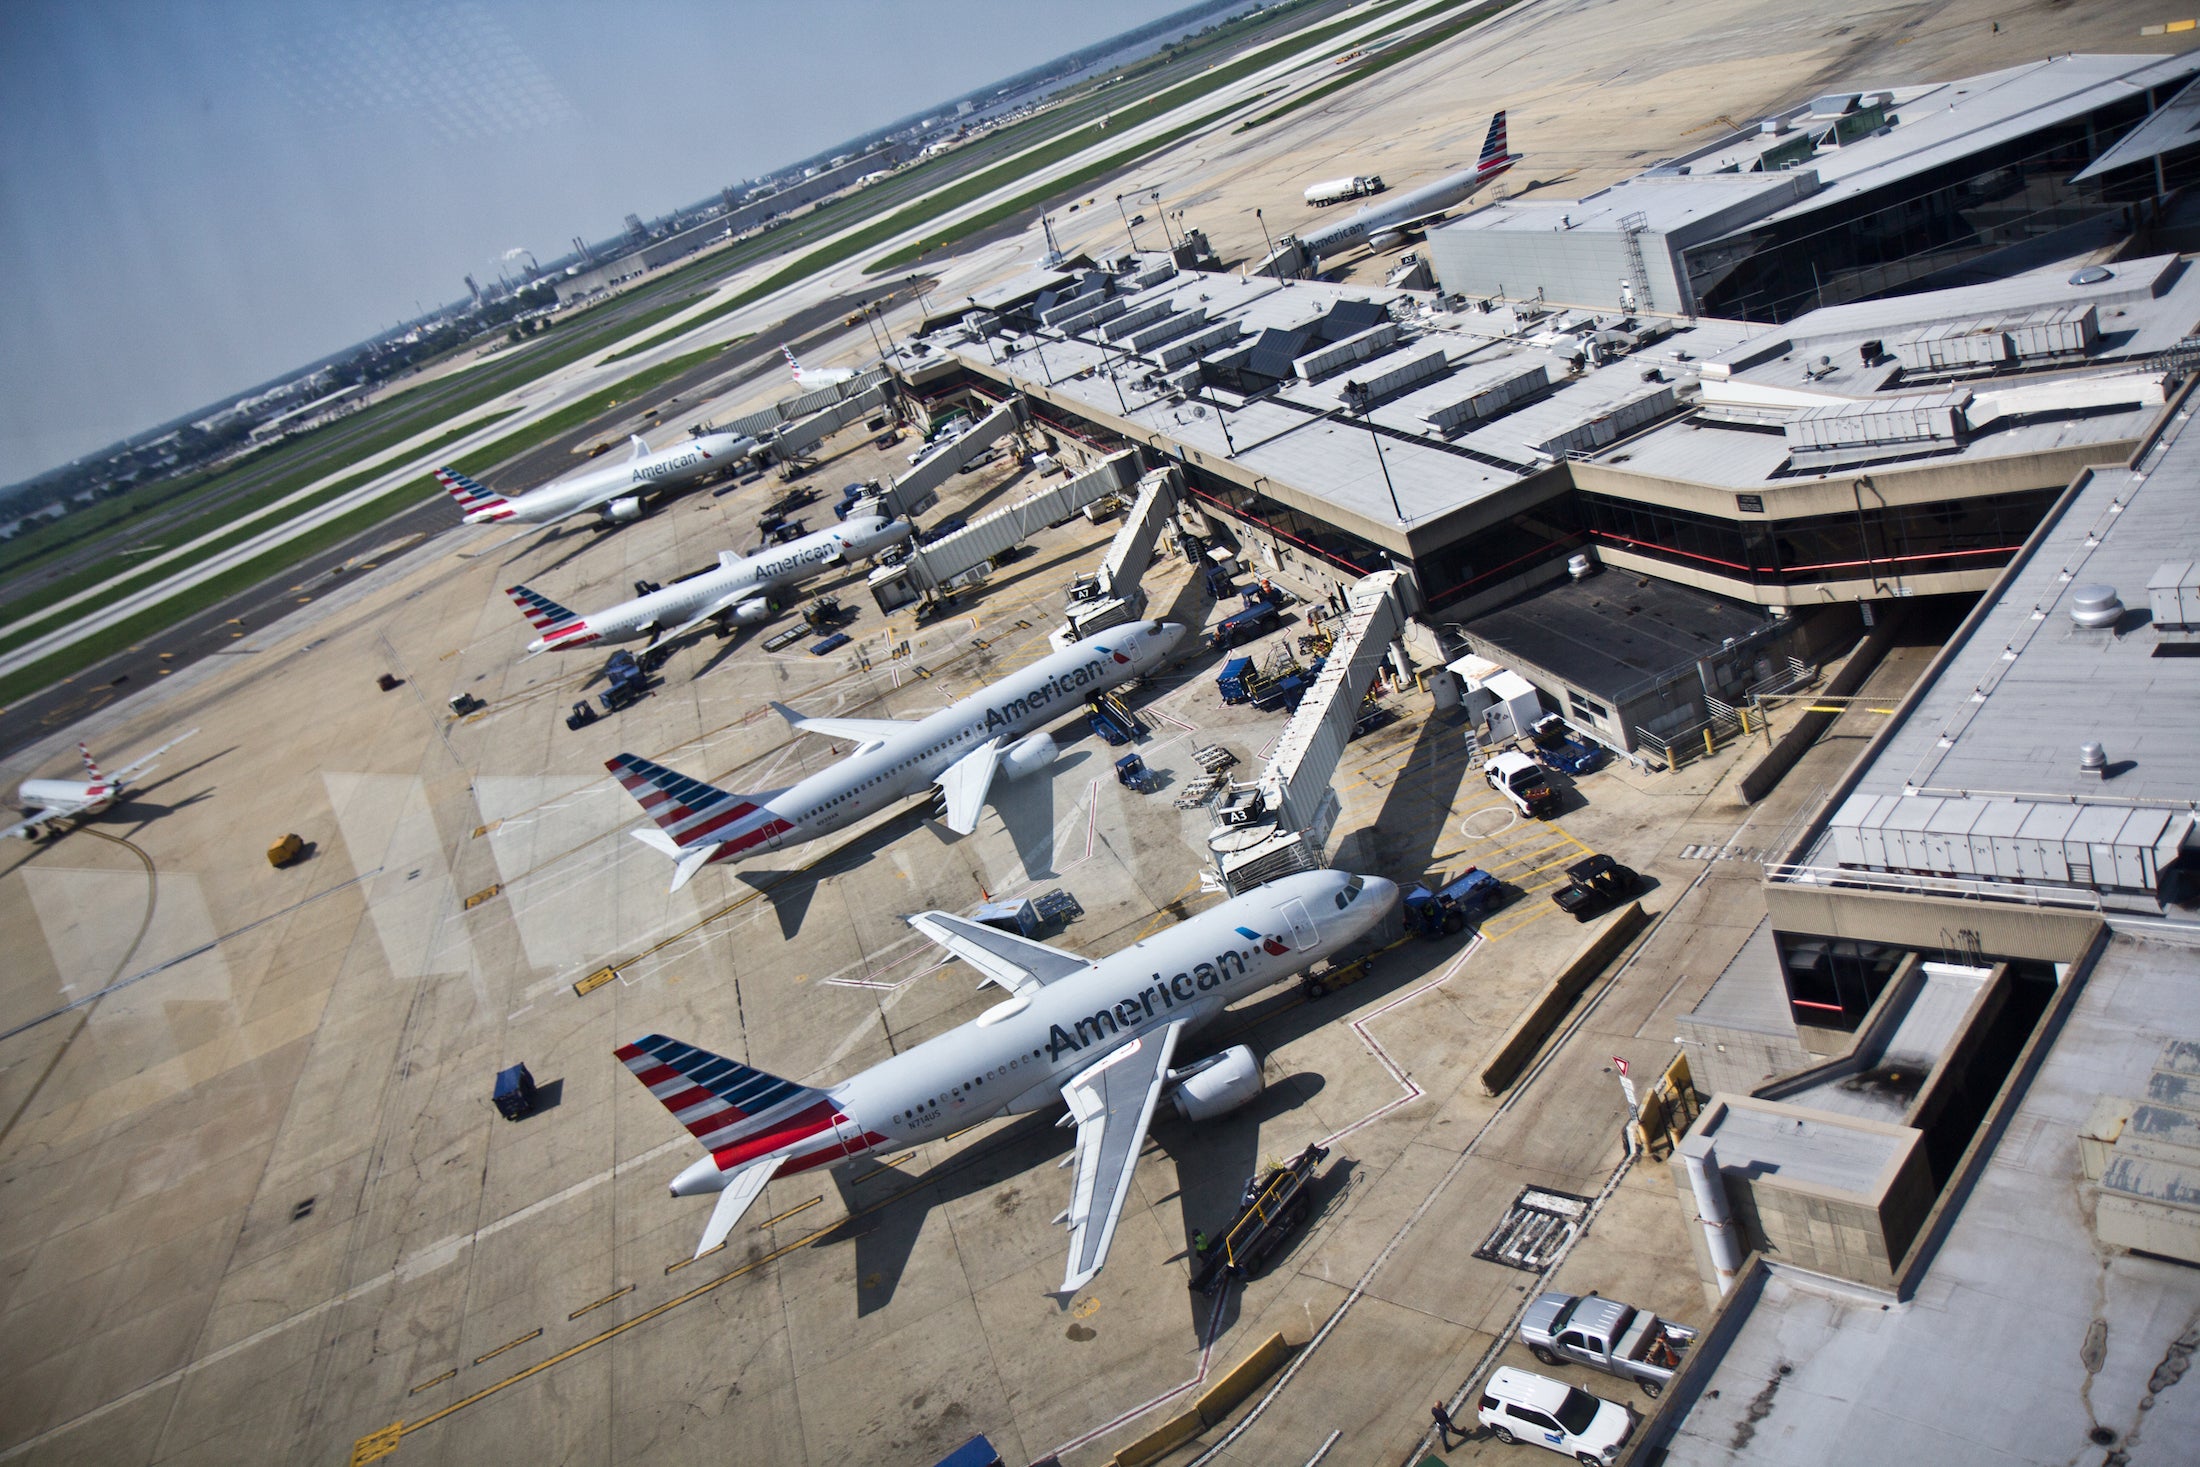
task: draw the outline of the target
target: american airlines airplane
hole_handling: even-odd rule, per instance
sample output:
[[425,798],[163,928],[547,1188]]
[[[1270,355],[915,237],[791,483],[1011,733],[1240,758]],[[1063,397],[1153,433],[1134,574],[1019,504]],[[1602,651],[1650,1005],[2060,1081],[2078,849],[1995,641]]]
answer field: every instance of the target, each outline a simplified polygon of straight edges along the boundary
[[732,468],[763,451],[766,446],[745,435],[711,432],[656,452],[636,435],[628,459],[620,464],[590,470],[509,498],[450,468],[437,469],[436,478],[459,504],[467,524],[517,523],[543,527],[587,511],[595,510],[606,524],[630,522],[641,515],[643,497],[673,487],[686,485]]
[[807,389],[816,389],[840,384],[851,380],[859,374],[858,369],[847,368],[805,369],[786,346],[782,345],[781,350],[796,383]]
[[1027,1113],[1066,1101],[1065,1126],[1076,1126],[1076,1175],[1070,1203],[1058,1219],[1071,1231],[1062,1295],[1081,1289],[1103,1267],[1155,1109],[1165,1095],[1185,1118],[1198,1123],[1255,1100],[1263,1088],[1260,1061],[1243,1045],[1173,1068],[1181,1040],[1239,1000],[1303,971],[1367,935],[1395,906],[1398,888],[1385,878],[1322,870],[1286,875],[1096,961],[936,910],[907,918],[918,931],[962,959],[1010,995],[978,1017],[832,1086],[806,1087],[655,1033],[618,1049],[615,1054],[709,1151],[670,1183],[674,1197],[719,1192],[696,1256],[720,1244],[771,1179],[932,1140],[998,1115]]
[[767,592],[810,579],[835,565],[848,563],[908,539],[915,531],[909,520],[857,514],[834,526],[746,556],[722,551],[719,567],[595,613],[579,615],[522,584],[506,591],[541,635],[527,647],[528,654],[650,637],[654,643],[674,640],[714,619],[727,628],[761,623],[773,613]]
[[1316,262],[1362,243],[1375,252],[1400,242],[1408,230],[1425,225],[1468,198],[1512,167],[1522,156],[1507,152],[1506,112],[1495,112],[1477,164],[1373,206],[1364,207],[1346,221],[1298,237],[1298,242]]
[[58,822],[80,820],[102,812],[126,797],[130,779],[153,768],[153,761],[197,732],[194,728],[109,775],[103,774],[86,745],[79,743],[80,757],[89,777],[87,781],[40,779],[24,780],[17,793],[25,817],[0,830],[0,838],[15,837],[34,840],[54,830]]
[[1016,781],[1053,765],[1058,749],[1051,735],[1025,731],[1055,720],[1086,700],[1157,669],[1185,631],[1179,624],[1149,621],[1115,627],[1048,656],[918,721],[810,716],[773,702],[793,729],[856,742],[854,752],[790,788],[749,795],[726,792],[637,756],[621,752],[606,766],[657,824],[632,834],[677,862],[671,889],[677,891],[707,864],[747,854],[784,849],[818,838],[935,785],[946,795],[946,824],[960,835],[973,832],[997,773]]

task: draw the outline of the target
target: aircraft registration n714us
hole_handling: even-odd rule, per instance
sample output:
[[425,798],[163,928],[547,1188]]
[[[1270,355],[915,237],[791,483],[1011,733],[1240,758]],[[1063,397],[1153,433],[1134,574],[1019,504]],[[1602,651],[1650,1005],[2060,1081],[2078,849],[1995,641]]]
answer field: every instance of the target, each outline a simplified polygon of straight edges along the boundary
[[504,496],[449,468],[438,469],[435,476],[462,509],[464,524],[513,523],[541,528],[587,511],[596,511],[605,523],[625,523],[640,517],[643,497],[729,471],[767,448],[750,436],[725,433],[706,433],[656,452],[639,435],[631,439],[631,455],[620,464],[598,468],[513,496]]
[[524,585],[507,587],[507,593],[541,634],[527,649],[530,654],[649,637],[656,641],[673,641],[713,619],[725,627],[754,625],[774,612],[767,594],[909,539],[915,529],[908,520],[857,514],[834,526],[745,556],[723,551],[717,567],[598,612],[580,616]]
[[945,795],[947,825],[961,835],[973,832],[997,773],[1016,781],[1053,765],[1059,751],[1051,735],[1024,731],[1052,721],[1094,696],[1151,672],[1161,665],[1185,630],[1176,623],[1148,621],[1111,628],[1052,654],[918,721],[807,716],[776,702],[771,705],[795,730],[856,741],[853,753],[790,788],[747,795],[727,792],[631,754],[617,754],[606,765],[659,827],[634,831],[636,838],[676,860],[672,889],[678,891],[702,866],[745,854],[783,849],[825,835],[935,784]]
[[1361,939],[1396,905],[1397,887],[1383,878],[1326,870],[1287,875],[1096,961],[936,910],[906,920],[1011,995],[976,1018],[834,1085],[799,1085],[664,1036],[649,1034],[615,1053],[709,1151],[670,1183],[675,1197],[719,1192],[697,1255],[719,1244],[771,1179],[937,1138],[997,1115],[1026,1113],[1064,1101],[1077,1134],[1072,1199],[1060,1218],[1072,1233],[1062,1293],[1082,1288],[1103,1266],[1157,1102],[1169,1094],[1181,1115],[1195,1123],[1239,1108],[1262,1093],[1261,1063],[1243,1045],[1173,1068],[1182,1037],[1212,1022],[1229,1004],[1284,980]]

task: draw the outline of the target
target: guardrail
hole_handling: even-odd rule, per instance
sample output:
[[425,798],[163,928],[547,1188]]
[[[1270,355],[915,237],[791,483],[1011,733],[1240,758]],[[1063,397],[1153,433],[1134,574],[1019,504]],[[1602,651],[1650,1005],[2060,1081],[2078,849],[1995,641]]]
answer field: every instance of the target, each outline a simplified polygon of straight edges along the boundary
[[2029,884],[1801,864],[1768,862],[1762,867],[1767,881],[1800,885],[1962,897],[2000,901],[2039,907],[2071,908],[2099,913],[2104,910],[2098,893],[2069,887],[2044,887]]

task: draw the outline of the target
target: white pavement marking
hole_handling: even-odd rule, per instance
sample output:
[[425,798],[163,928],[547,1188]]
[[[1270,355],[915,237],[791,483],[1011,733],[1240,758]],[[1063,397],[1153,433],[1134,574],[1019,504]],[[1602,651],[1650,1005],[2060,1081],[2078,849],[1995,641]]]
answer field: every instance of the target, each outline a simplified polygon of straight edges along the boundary
[[391,1269],[212,1352],[0,1452],[0,1462],[17,1458],[68,1432],[266,1342],[286,1332],[391,1284],[411,1281],[450,1265],[473,1245],[573,1199],[595,1187],[669,1153],[693,1143],[683,1134],[538,1200],[466,1234],[453,1235],[407,1254]]

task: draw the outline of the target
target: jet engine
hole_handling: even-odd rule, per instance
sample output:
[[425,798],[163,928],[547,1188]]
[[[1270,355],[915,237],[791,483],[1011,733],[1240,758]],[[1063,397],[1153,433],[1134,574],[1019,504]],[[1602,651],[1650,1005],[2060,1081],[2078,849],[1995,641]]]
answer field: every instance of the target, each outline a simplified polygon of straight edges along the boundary
[[640,519],[642,512],[642,500],[637,496],[626,496],[609,501],[601,510],[602,519],[610,523],[627,523]]
[[1179,1113],[1190,1121],[1202,1121],[1231,1112],[1258,1098],[1265,1088],[1261,1064],[1246,1046],[1235,1046],[1172,1073],[1174,1103]]
[[772,604],[767,598],[756,597],[739,602],[722,615],[722,619],[728,626],[748,626],[760,623],[772,615]]
[[1021,739],[1002,753],[999,763],[999,773],[1011,781],[1020,780],[1051,766],[1058,758],[1058,747],[1051,735],[1036,732]]
[[1370,251],[1379,253],[1403,242],[1407,236],[1403,230],[1389,230],[1370,236],[1366,242]]

